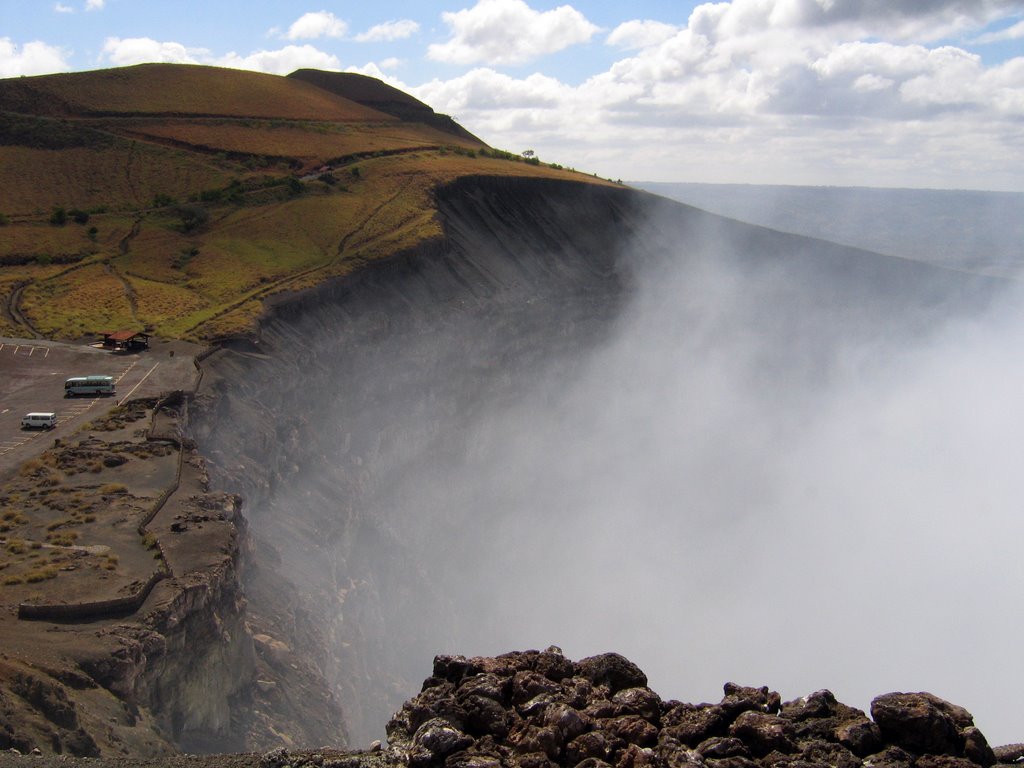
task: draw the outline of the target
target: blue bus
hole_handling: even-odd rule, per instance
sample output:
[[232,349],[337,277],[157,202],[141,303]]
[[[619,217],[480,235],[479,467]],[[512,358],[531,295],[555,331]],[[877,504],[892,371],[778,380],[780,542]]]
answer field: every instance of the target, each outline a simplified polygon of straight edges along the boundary
[[81,395],[112,395],[116,392],[113,377],[107,376],[94,375],[90,376],[68,378],[65,382],[65,397],[71,397]]

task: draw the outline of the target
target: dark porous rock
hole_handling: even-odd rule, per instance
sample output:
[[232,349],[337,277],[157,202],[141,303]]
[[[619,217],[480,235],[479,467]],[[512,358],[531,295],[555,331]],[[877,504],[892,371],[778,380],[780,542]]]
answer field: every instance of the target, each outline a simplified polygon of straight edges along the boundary
[[777,751],[784,754],[790,754],[798,751],[792,737],[792,727],[788,721],[775,715],[749,710],[740,714],[729,728],[729,735],[741,739],[755,756],[762,757],[773,751]]
[[509,762],[513,766],[517,768],[554,768],[557,764],[552,762],[544,752],[534,752],[514,756]]
[[783,703],[781,706],[780,715],[794,722],[800,722],[812,718],[817,719],[829,717],[835,714],[838,703],[833,693],[826,689],[822,689],[799,699]]
[[872,768],[906,768],[913,765],[914,761],[914,756],[902,748],[895,746],[889,746],[879,752],[869,756],[863,760],[863,765]]
[[996,755],[983,734],[978,728],[971,726],[961,732],[964,742],[963,756],[973,762],[986,768],[996,763]]
[[551,760],[558,761],[564,742],[561,735],[556,728],[548,726],[540,727],[535,725],[521,723],[509,733],[508,742],[517,753],[524,754],[542,752]]
[[457,695],[459,699],[471,696],[478,696],[491,699],[504,705],[509,702],[509,695],[511,688],[511,680],[503,679],[497,675],[490,673],[481,673],[465,680],[458,686]]
[[604,695],[608,692],[607,686],[597,686],[593,693],[593,697],[583,711],[589,716],[596,719],[604,719],[616,717],[621,713],[620,707]]
[[575,676],[571,678],[562,680],[562,698],[564,702],[578,710],[582,710],[586,708],[588,704],[595,696],[593,683],[583,677]]
[[456,728],[464,728],[467,715],[465,709],[456,697],[455,686],[447,680],[441,679],[435,686],[426,689],[412,699],[406,702],[387,724],[386,731],[389,741],[393,744],[408,743],[423,723],[434,718],[442,717],[449,721]]
[[884,740],[917,754],[947,755],[958,756],[962,754],[963,742],[959,728],[973,725],[973,718],[964,710],[927,693],[890,693],[875,698],[871,704],[871,715],[879,727]]
[[684,744],[692,747],[711,737],[725,734],[729,724],[729,720],[724,709],[717,705],[706,705],[680,704],[667,712],[662,718],[663,732],[667,732]]
[[656,725],[660,723],[661,709],[661,699],[657,694],[648,688],[630,688],[619,691],[613,695],[612,702],[618,706],[623,714],[633,714],[641,717]]
[[862,758],[875,753],[882,747],[881,732],[877,725],[864,715],[845,721],[834,728],[833,735],[837,741],[855,755]]
[[609,732],[628,743],[644,747],[654,746],[658,739],[658,731],[657,727],[645,719],[637,715],[626,715],[602,721],[602,727]]
[[482,696],[472,695],[462,699],[462,707],[465,712],[465,726],[467,733],[477,737],[489,735],[499,739],[505,739],[515,722],[515,715],[496,700]]
[[[823,689],[783,704],[779,694],[766,688],[725,684],[722,702],[694,704],[663,700],[647,686],[644,674],[619,654],[602,654],[575,663],[554,650],[517,652],[495,657],[438,656],[421,693],[404,704],[388,725],[389,742],[380,765],[351,764],[341,768],[626,768],[994,768],[998,756],[1013,761],[1024,749],[992,750],[966,710],[927,693],[891,693],[872,701],[872,719],[862,711],[839,702],[831,692]],[[299,767],[286,752],[274,757]]]
[[604,731],[596,730],[580,735],[570,741],[565,748],[566,765],[575,765],[586,758],[596,758],[602,760],[608,760],[616,752],[625,747],[625,743],[621,740]]
[[917,757],[914,762],[915,768],[977,768],[976,764],[966,758],[947,755],[935,755],[930,754]]
[[781,696],[776,692],[769,691],[768,686],[756,687],[741,686],[734,683],[725,683],[724,688],[724,696],[720,705],[729,717],[733,718],[743,712],[752,710],[775,714],[779,712],[781,707]]
[[562,688],[558,682],[550,680],[540,673],[529,671],[519,671],[513,676],[511,684],[511,699],[514,704],[522,704],[542,694],[561,694]]
[[539,654],[534,668],[537,672],[554,681],[561,681],[576,675],[576,665],[559,651],[549,649]]
[[803,744],[800,755],[806,761],[819,765],[828,765],[834,768],[860,768],[862,761],[843,746],[835,743],[820,741],[812,741]]
[[759,764],[748,758],[740,756],[734,756],[726,758],[714,760],[710,760],[705,764],[710,768],[759,768]]
[[1024,759],[1024,743],[1016,743],[998,746],[993,748],[994,754],[998,762],[1007,763],[1017,762]]
[[662,764],[670,768],[700,768],[705,762],[703,757],[698,752],[686,748],[670,738],[660,739],[655,752]]
[[434,718],[425,722],[419,727],[414,735],[409,756],[410,765],[418,765],[423,766],[438,762],[449,754],[466,749],[474,743],[474,739],[461,731],[443,718]]
[[461,655],[439,655],[434,657],[432,677],[447,681],[456,685],[460,684],[465,677],[483,673],[483,668],[473,660]]
[[515,708],[519,715],[525,718],[535,719],[542,718],[544,713],[548,707],[556,704],[563,703],[561,697],[555,693],[542,693],[519,705]]
[[584,659],[576,663],[579,673],[597,685],[607,685],[613,694],[618,691],[626,688],[641,687],[646,687],[648,683],[647,676],[633,663],[618,653],[606,653]]
[[260,765],[264,768],[278,768],[289,763],[289,756],[287,750],[283,747],[278,747],[263,754],[260,759]]
[[543,716],[542,725],[555,728],[561,735],[563,742],[567,742],[593,729],[595,721],[567,704],[558,703],[547,707]]
[[745,757],[751,756],[749,750],[742,740],[734,737],[713,737],[704,741],[696,747],[696,751],[703,757],[707,759],[719,759],[738,756]]
[[475,754],[463,751],[448,756],[445,760],[445,768],[503,768],[503,764],[500,756],[489,754]]
[[660,764],[653,751],[649,748],[643,748],[636,745],[630,745],[620,754],[616,763],[616,768],[646,768]]

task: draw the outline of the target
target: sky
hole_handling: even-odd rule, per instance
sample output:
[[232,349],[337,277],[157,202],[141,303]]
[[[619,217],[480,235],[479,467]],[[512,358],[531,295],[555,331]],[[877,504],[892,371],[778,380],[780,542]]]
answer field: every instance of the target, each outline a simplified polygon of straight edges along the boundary
[[529,0],[401,0],[375,3],[249,0],[0,0],[0,78],[94,69],[160,61],[236,67],[284,75],[300,67],[355,71],[379,77],[450,115],[490,145],[517,152],[532,149],[544,160],[611,178],[627,180],[939,188],[1024,191],[1024,0],[736,0],[714,3],[656,0],[615,3],[578,0],[569,5]]

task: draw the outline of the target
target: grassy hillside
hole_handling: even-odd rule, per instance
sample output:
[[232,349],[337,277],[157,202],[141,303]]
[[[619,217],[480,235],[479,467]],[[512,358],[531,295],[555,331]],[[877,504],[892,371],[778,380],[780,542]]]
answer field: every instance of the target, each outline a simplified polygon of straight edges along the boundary
[[157,335],[207,340],[251,332],[268,295],[305,288],[441,234],[435,215],[433,189],[466,175],[550,176],[599,183],[596,179],[491,149],[443,115],[389,87],[364,78],[312,73],[286,78],[241,71],[178,65],[146,65],[94,72],[0,80],[0,335],[75,338],[117,328],[147,329]]

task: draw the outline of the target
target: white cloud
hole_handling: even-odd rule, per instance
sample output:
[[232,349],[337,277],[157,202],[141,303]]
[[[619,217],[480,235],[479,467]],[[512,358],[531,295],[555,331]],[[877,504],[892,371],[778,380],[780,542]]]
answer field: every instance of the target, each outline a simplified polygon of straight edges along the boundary
[[[687,179],[763,183],[941,186],[1022,189],[1014,169],[1024,165],[1024,144],[1016,139],[1024,109],[1024,56],[989,68],[979,56],[955,46],[931,47],[898,39],[864,43],[856,26],[871,26],[884,39],[882,18],[912,20],[921,28],[937,29],[955,9],[980,22],[1000,4],[983,1],[968,8],[952,1],[927,3],[931,13],[912,14],[910,4],[879,5],[863,0],[865,11],[854,26],[849,13],[833,24],[801,10],[806,2],[736,0],[698,7],[685,28],[670,31],[641,23],[620,25],[607,41],[640,49],[576,87],[538,74],[515,79],[485,67],[448,81],[435,80],[410,90],[437,110],[455,115],[468,129],[499,147],[533,146],[543,158],[609,176],[671,180]],[[765,25],[754,24],[740,13],[759,14]],[[833,12],[851,3],[834,0]],[[910,26],[895,24],[897,36]]]
[[978,44],[988,44],[998,42],[1024,39],[1024,19],[1011,26],[998,31],[984,34],[978,37],[974,42]]
[[574,96],[573,89],[552,78],[539,74],[534,74],[524,79],[516,79],[488,68],[473,70],[457,78],[446,81],[434,80],[410,90],[413,94],[442,113],[462,113],[467,109],[482,112],[496,110],[534,109],[543,108],[560,112],[565,110]]
[[337,71],[341,69],[341,64],[337,57],[319,50],[308,44],[300,46],[289,45],[277,50],[260,50],[244,55],[232,52],[216,57],[208,49],[190,49],[177,42],[162,42],[147,38],[108,38],[103,47],[102,58],[114,66],[125,66],[150,62],[210,65],[284,75],[301,68],[313,68]]
[[376,78],[406,92],[412,93],[412,89],[408,86],[393,76],[387,73],[385,70],[396,68],[402,63],[397,59],[386,59],[378,63],[374,62],[369,62],[362,66],[349,66],[344,69],[345,72],[350,72]]
[[322,37],[341,38],[347,33],[347,24],[332,13],[325,11],[305,13],[290,26],[285,36],[288,40],[307,39],[314,39]]
[[91,11],[102,10],[105,4],[105,0],[86,0],[85,7],[85,11]]
[[33,41],[20,46],[7,37],[1,37],[0,42],[0,77],[6,78],[27,75],[49,74],[68,71],[71,69],[67,59],[68,54],[57,46],[53,46],[40,41]]
[[54,11],[58,13],[67,14],[72,14],[75,12],[73,7],[65,5],[59,2],[57,2],[54,7]]
[[356,35],[354,39],[358,42],[368,42],[391,41],[408,38],[419,31],[419,24],[411,20],[405,19],[403,20],[391,21],[376,25],[365,32]]
[[610,33],[606,41],[610,45],[631,49],[645,48],[657,45],[674,36],[680,30],[676,26],[658,21],[648,20],[633,20],[621,24]]
[[104,42],[101,57],[114,66],[127,66],[143,63],[170,63],[193,64],[201,63],[197,56],[208,52],[201,50],[191,50],[177,42],[162,42],[147,38],[124,38],[110,37]]
[[534,10],[521,0],[479,0],[475,6],[455,12],[444,12],[442,18],[451,29],[452,37],[447,43],[429,45],[428,57],[433,60],[461,64],[485,63],[492,65],[520,64],[588,41],[599,29],[571,6],[564,5],[543,13]]
[[336,56],[321,51],[307,44],[301,46],[289,45],[281,49],[268,51],[264,50],[254,52],[244,56],[233,53],[204,62],[212,65],[263,72],[272,74],[285,75],[301,68],[310,68],[334,71],[341,71],[341,62]]
[[727,3],[709,3],[695,8],[689,26],[699,28],[702,33],[724,37],[749,34],[770,29],[844,28],[860,36],[877,36],[889,39],[934,41],[968,29],[981,27],[1009,12],[1021,10],[1020,0],[733,0]]

